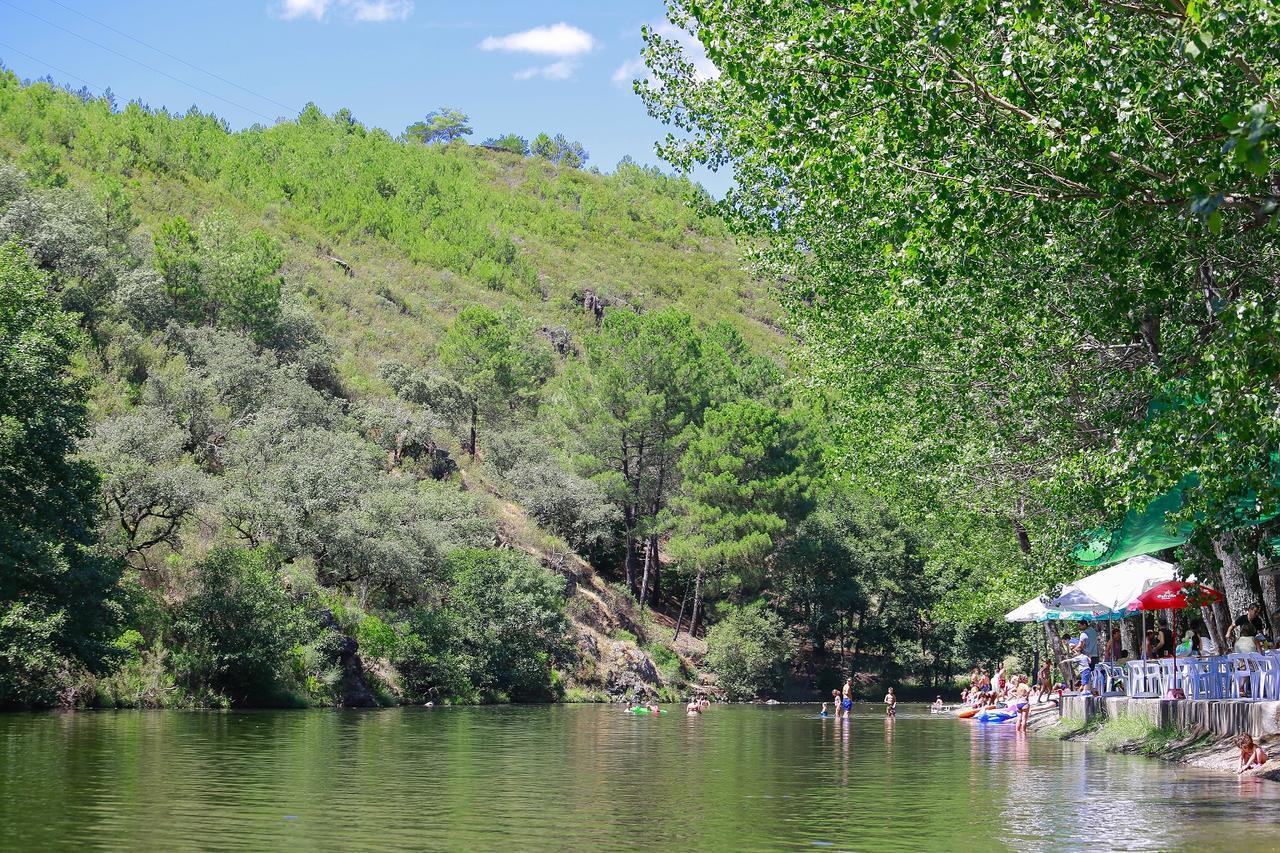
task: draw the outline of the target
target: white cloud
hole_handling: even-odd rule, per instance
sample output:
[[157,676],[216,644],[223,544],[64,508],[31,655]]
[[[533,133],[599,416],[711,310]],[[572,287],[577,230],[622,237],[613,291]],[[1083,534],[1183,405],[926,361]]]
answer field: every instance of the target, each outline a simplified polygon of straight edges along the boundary
[[330,0],[283,0],[280,6],[279,15],[287,20],[293,20],[304,17],[310,17],[321,21],[324,17],[330,4]]
[[624,86],[628,85],[635,79],[642,76],[646,68],[643,59],[636,57],[625,61],[615,70],[612,76],[612,81],[615,85]]
[[379,23],[384,22],[407,19],[412,12],[414,7],[412,0],[356,0],[353,2],[344,4],[348,7],[353,18],[358,21]]
[[591,34],[574,26],[562,22],[553,25],[537,27],[503,36],[488,36],[478,45],[482,50],[531,53],[542,55],[564,57],[576,56],[591,52],[596,46],[597,42]]
[[414,8],[414,0],[280,0],[276,13],[285,20],[297,20],[303,18],[310,18],[317,21],[324,21],[331,11],[340,14],[348,20],[378,23],[408,19]]
[[567,60],[562,60],[543,66],[537,66],[523,69],[514,73],[513,78],[517,80],[527,80],[537,77],[549,80],[565,80],[571,78],[577,67],[577,63]]

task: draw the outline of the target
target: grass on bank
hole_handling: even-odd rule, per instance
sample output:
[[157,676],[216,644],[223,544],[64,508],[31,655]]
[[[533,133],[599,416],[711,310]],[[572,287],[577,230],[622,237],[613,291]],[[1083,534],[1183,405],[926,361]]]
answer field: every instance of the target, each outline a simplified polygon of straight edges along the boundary
[[1112,718],[1100,718],[1089,721],[1066,718],[1047,730],[1048,734],[1063,740],[1085,739],[1109,752],[1120,752],[1165,758],[1199,744],[1209,736],[1205,733],[1199,733],[1173,726],[1158,726],[1144,717],[1133,715],[1123,715]]

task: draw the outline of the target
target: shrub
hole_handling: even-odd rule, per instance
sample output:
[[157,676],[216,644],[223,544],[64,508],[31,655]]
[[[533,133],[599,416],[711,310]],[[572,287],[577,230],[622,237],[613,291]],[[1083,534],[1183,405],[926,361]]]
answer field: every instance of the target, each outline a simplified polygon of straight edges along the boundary
[[176,610],[173,628],[174,668],[178,681],[198,701],[223,699],[237,705],[271,704],[279,700],[286,686],[283,679],[292,649],[310,638],[302,609],[295,604],[279,582],[279,558],[272,549],[252,549],[218,548],[195,566],[192,591]]
[[515,489],[517,500],[542,527],[558,535],[580,554],[592,556],[608,550],[617,540],[622,514],[600,487],[591,481],[562,470],[550,462],[519,464],[506,474]]
[[453,587],[448,608],[457,621],[459,646],[467,668],[469,680],[480,693],[491,698],[504,694],[517,701],[553,699],[553,663],[568,656],[567,628],[561,582],[529,556],[507,550],[467,548],[454,552],[448,560]]
[[730,699],[739,700],[750,699],[780,688],[793,640],[791,633],[780,617],[760,601],[747,606],[731,609],[726,617],[710,629],[707,636],[707,663],[719,676],[721,685]]

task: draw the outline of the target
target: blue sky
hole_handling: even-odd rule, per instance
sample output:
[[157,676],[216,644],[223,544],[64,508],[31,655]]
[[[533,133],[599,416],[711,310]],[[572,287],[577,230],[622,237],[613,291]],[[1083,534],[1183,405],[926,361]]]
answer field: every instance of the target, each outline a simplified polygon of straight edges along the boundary
[[[475,0],[469,4],[439,0],[226,0],[222,2],[178,2],[157,0],[0,0],[0,60],[24,79],[49,75],[77,86],[110,87],[121,102],[134,99],[182,111],[193,104],[224,117],[236,128],[295,114],[310,100],[329,113],[346,106],[363,122],[397,132],[432,109],[448,104],[472,116],[474,141],[512,131],[530,138],[539,131],[560,132],[585,144],[593,164],[608,172],[624,155],[657,164],[652,145],[666,130],[647,116],[629,81],[639,74],[640,26],[663,24],[662,0]],[[728,174],[701,173],[695,176],[718,196],[730,183]]]

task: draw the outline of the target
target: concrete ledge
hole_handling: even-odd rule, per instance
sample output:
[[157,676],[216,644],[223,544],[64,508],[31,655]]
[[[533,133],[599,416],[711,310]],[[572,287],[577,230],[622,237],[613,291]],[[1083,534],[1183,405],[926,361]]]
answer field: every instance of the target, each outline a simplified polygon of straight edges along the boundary
[[1088,722],[1100,719],[1112,719],[1123,716],[1144,717],[1156,726],[1206,731],[1221,737],[1230,737],[1245,731],[1257,738],[1280,734],[1280,701],[1132,699],[1121,697],[1065,696],[1062,703],[1062,718]]

